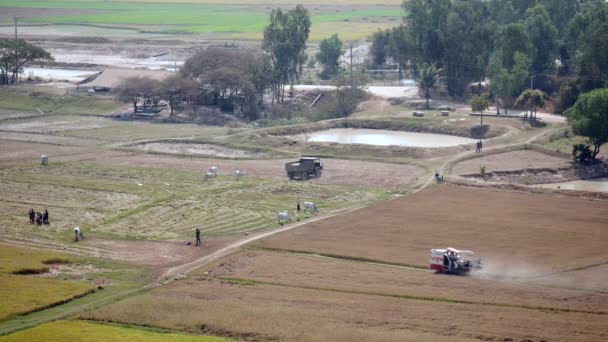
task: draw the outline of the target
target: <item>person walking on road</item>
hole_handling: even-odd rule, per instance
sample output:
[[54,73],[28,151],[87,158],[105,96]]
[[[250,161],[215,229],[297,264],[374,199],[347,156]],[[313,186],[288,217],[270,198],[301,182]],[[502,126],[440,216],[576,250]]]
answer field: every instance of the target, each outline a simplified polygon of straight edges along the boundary
[[481,139],[479,142],[479,151],[481,154],[483,147],[483,143]]
[[200,234],[201,233],[199,228],[196,228],[195,233],[196,241],[195,245],[197,246],[201,245],[201,241]]

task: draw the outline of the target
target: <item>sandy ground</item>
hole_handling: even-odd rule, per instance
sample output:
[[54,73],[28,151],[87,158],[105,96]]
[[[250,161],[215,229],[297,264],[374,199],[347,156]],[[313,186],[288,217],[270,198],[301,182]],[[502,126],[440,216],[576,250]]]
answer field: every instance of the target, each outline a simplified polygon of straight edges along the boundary
[[562,158],[545,154],[540,152],[529,150],[520,150],[510,152],[487,155],[481,154],[479,158],[469,159],[455,164],[451,173],[459,175],[475,173],[480,173],[480,166],[486,166],[486,172],[518,170],[532,168],[556,168],[571,167],[571,159]]
[[500,190],[492,190],[462,187],[445,184],[428,188],[414,195],[370,206],[342,216],[311,224],[296,231],[271,237],[258,245],[266,247],[357,257],[427,267],[429,249],[451,247],[474,250],[487,264],[486,273],[528,276],[538,275],[601,263],[608,260],[608,255],[605,251],[605,242],[608,237],[608,215],[608,202],[561,196],[556,196]]

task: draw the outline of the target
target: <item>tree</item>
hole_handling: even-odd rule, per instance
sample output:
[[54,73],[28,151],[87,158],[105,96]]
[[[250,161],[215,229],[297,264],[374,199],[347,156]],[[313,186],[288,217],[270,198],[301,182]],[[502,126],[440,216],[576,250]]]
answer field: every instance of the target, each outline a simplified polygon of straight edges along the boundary
[[496,98],[497,113],[500,113],[499,108],[499,102],[502,102],[506,114],[508,114],[507,107],[510,102],[511,104],[512,97],[519,92],[523,88],[528,77],[529,59],[522,53],[516,52],[514,56],[514,63],[513,67],[509,68],[504,67],[502,63],[502,52],[500,50],[492,56],[489,64],[490,84],[490,88],[493,92]]
[[334,75],[338,72],[339,64],[339,59],[342,53],[342,49],[343,43],[339,38],[337,34],[335,34],[329,38],[323,39],[320,43],[320,52],[316,55],[316,59],[323,65],[323,71],[321,75],[324,78],[329,78]]
[[534,7],[527,10],[526,26],[532,43],[534,47],[533,53],[532,64],[531,68],[534,73],[541,73],[553,68],[558,49],[557,38],[557,30],[553,24],[544,6],[539,4]]
[[131,77],[126,79],[117,87],[118,89],[117,98],[124,102],[131,102],[133,105],[133,109],[134,113],[137,112],[138,105],[140,98],[148,98],[160,95],[160,82],[156,80],[146,77]]
[[435,64],[428,65],[424,63],[418,68],[418,72],[415,79],[420,95],[426,99],[426,108],[430,110],[429,100],[431,97],[431,91],[443,85],[444,81],[441,75],[442,69],[437,68]]
[[173,117],[175,109],[183,109],[184,102],[189,102],[193,98],[198,95],[199,91],[198,86],[193,80],[182,77],[179,75],[172,75],[160,83],[159,88],[159,93],[169,104],[171,115]]
[[293,84],[300,78],[302,71],[302,67],[307,58],[306,52],[306,42],[309,35],[311,23],[308,11],[303,6],[299,5],[296,8],[285,13],[280,8],[272,11],[270,15],[270,21],[269,25],[265,27],[264,34],[263,48],[270,56],[273,73],[273,100],[283,101],[285,88],[286,84]]
[[577,134],[587,136],[589,144],[593,145],[592,159],[595,160],[601,146],[608,141],[608,87],[601,89],[597,89],[581,95],[578,99],[574,106],[567,110],[565,113],[568,119],[573,125],[574,130]]
[[536,120],[536,113],[538,108],[542,108],[544,105],[547,97],[545,93],[539,90],[525,89],[519,96],[516,100],[515,105],[518,106],[525,107],[530,114],[529,117],[531,121],[533,117]]
[[472,97],[470,102],[471,106],[473,112],[480,112],[481,116],[480,115],[481,118],[480,125],[483,126],[483,111],[488,109],[489,107],[488,95],[484,93],[476,96]]
[[379,66],[385,64],[387,59],[387,51],[390,37],[390,31],[386,30],[387,31],[379,30],[374,33],[371,38],[372,42],[369,53],[372,58],[372,65]]
[[18,78],[19,71],[28,63],[53,60],[51,54],[42,48],[28,43],[22,39],[0,39],[0,84],[16,83]]

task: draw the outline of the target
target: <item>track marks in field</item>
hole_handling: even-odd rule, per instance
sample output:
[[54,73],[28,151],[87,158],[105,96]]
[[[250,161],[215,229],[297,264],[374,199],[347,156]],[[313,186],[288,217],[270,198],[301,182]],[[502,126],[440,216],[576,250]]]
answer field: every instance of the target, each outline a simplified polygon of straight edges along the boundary
[[276,282],[261,281],[243,278],[229,277],[220,277],[216,278],[229,283],[241,285],[262,285],[311,290],[333,292],[349,294],[386,297],[410,300],[437,302],[456,304],[462,304],[488,306],[514,308],[560,313],[579,313],[599,315],[608,315],[607,311],[593,311],[572,309],[549,307],[499,303],[475,301],[471,301],[438,297],[418,296],[403,294],[376,292],[370,292],[347,289],[318,287],[299,285],[293,285]]

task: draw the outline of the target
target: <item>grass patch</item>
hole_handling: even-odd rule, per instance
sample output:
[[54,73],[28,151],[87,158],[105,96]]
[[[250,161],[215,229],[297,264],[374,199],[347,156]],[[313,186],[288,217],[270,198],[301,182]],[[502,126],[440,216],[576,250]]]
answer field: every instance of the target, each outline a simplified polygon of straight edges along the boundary
[[141,342],[215,342],[234,341],[232,340],[209,336],[192,335],[173,333],[156,330],[144,329],[136,327],[123,326],[80,321],[58,321],[38,326],[34,328],[0,337],[0,342],[21,341],[46,341],[51,342],[78,341],[85,342],[90,341]]
[[25,274],[37,274],[47,272],[49,268],[45,265],[60,263],[64,264],[71,262],[59,253],[51,252],[46,252],[32,249],[15,247],[6,245],[0,245],[0,273]]
[[59,96],[35,92],[28,93],[18,92],[12,89],[4,89],[0,94],[0,109],[14,110],[22,112],[40,112],[46,114],[56,114],[99,115],[107,113],[112,111],[119,107],[120,105],[110,100],[99,99],[94,97],[89,97],[74,95]]

